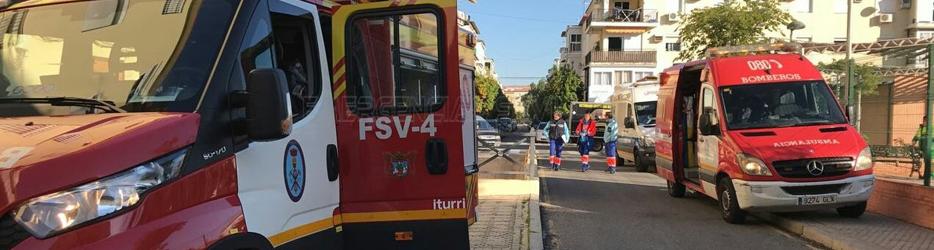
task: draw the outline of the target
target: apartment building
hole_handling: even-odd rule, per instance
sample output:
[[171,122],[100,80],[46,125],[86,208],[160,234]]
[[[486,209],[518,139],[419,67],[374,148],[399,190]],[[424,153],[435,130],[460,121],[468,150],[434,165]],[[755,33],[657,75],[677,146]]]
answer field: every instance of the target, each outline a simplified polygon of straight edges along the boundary
[[[568,27],[562,34],[565,44],[559,61],[565,65],[573,66],[584,79],[588,101],[604,102],[610,95],[613,86],[632,82],[647,74],[655,74],[675,63],[680,49],[680,40],[677,30],[684,15],[695,9],[721,4],[725,0],[594,0],[589,3],[579,23]],[[910,141],[923,116],[926,84],[926,76],[904,75],[886,79],[887,84],[879,88],[877,95],[866,96],[861,99],[861,130],[871,144],[892,145]],[[862,43],[909,37],[922,38],[934,38],[934,0],[852,0],[852,43]],[[847,0],[780,0],[781,7],[806,25],[805,29],[767,33],[767,37],[808,43],[845,43]],[[927,61],[903,55],[887,56],[863,53],[853,56],[857,62],[875,64],[888,67],[926,67]],[[834,54],[808,53],[807,57],[815,63],[826,62],[845,57],[842,53]]]
[[[675,63],[681,48],[680,39],[677,30],[684,16],[696,9],[715,6],[729,0],[592,0],[586,8],[579,23],[568,27],[562,33],[565,43],[558,61],[563,64],[575,68],[585,81],[588,101],[605,102],[612,94],[614,86],[634,82],[646,76],[654,75]],[[934,36],[934,5],[931,0],[853,0],[853,32],[852,41],[856,43],[914,36]],[[780,5],[796,19],[807,25],[804,29],[792,31],[771,32],[765,36],[770,38],[818,43],[840,43],[846,41],[846,26],[847,0],[781,0]],[[808,54],[809,59],[816,62],[827,62],[844,57],[842,55]],[[866,55],[859,60],[882,64],[882,58]],[[895,60],[890,62],[883,62],[889,65],[905,65],[905,60]]]
[[470,15],[462,11],[458,11],[457,15],[458,17],[458,25],[461,31],[469,33],[476,37],[476,43],[474,48],[475,64],[475,74],[490,76],[498,80],[498,76],[496,72],[495,63],[494,59],[486,55],[486,44],[480,37],[480,30],[476,23],[471,19]]

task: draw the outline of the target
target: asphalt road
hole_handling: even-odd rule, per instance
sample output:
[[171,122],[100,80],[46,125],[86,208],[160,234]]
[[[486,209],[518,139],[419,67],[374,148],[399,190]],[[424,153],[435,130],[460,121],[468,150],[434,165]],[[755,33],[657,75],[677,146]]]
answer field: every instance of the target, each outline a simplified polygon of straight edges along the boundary
[[[547,155],[547,151],[539,151],[539,174],[542,178],[542,214],[546,249],[812,249],[808,242],[787,234],[754,218],[750,218],[745,225],[733,225],[725,223],[720,217],[717,204],[714,200],[691,193],[685,198],[673,198],[667,195],[663,182],[652,174],[633,172],[633,167],[624,167],[615,176],[602,172],[606,164],[594,163],[593,171],[585,173],[579,172],[576,149],[567,147],[561,172],[554,172],[543,168],[548,160],[540,160]],[[592,154],[592,162],[603,162],[603,154]]]

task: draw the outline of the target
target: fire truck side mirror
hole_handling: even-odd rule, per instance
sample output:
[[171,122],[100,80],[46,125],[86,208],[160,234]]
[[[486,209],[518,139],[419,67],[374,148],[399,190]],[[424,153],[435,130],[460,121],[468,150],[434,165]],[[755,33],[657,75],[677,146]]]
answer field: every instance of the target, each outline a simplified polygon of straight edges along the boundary
[[292,122],[289,104],[290,100],[286,77],[284,71],[280,69],[256,69],[250,72],[247,82],[247,99],[246,110],[249,138],[256,141],[269,141],[284,138],[290,134],[292,126]]

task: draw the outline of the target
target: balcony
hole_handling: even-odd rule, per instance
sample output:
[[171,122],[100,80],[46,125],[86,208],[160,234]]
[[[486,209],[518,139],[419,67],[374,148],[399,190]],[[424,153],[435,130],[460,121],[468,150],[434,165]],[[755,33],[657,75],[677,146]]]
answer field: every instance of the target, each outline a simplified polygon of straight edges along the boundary
[[646,28],[652,28],[658,26],[659,20],[658,11],[653,9],[595,9],[590,14],[589,20],[587,23],[589,27],[623,27]]
[[592,51],[586,55],[585,60],[587,64],[595,63],[604,64],[618,64],[641,65],[655,65],[657,60],[657,51]]

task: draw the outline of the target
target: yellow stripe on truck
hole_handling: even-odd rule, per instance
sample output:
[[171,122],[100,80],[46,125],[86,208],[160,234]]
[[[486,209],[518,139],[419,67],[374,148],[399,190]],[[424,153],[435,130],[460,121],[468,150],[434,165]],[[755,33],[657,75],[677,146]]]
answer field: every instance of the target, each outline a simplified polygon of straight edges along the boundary
[[467,210],[465,209],[450,209],[446,210],[421,210],[399,211],[374,212],[362,213],[345,213],[341,215],[344,223],[354,223],[377,222],[400,221],[434,220],[447,219],[465,219]]
[[299,226],[278,234],[269,237],[269,241],[271,242],[273,246],[277,247],[284,244],[294,240],[324,231],[333,227],[332,223],[333,219],[332,217],[328,217],[328,218],[303,225]]

